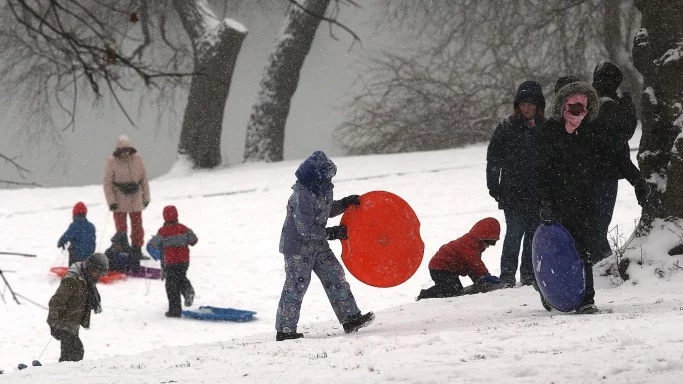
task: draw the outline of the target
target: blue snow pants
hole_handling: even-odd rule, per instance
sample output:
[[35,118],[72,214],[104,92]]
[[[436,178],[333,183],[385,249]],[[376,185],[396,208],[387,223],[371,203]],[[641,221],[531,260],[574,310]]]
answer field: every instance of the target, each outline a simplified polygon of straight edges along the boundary
[[311,272],[315,272],[323,286],[337,318],[341,323],[360,313],[348,283],[345,278],[344,269],[331,250],[326,250],[300,255],[284,255],[286,278],[277,310],[275,327],[277,332],[296,332],[303,299],[311,280]]

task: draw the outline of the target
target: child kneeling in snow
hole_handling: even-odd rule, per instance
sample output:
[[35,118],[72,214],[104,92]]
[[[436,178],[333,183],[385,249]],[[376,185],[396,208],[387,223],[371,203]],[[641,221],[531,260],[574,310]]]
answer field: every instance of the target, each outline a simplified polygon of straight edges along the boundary
[[198,242],[198,238],[191,229],[178,222],[178,212],[175,206],[169,205],[163,209],[164,224],[150,241],[152,247],[161,249],[162,256],[161,261],[166,278],[165,286],[170,309],[164,314],[168,317],[181,317],[181,294],[184,298],[184,304],[187,308],[192,305],[195,294],[194,290],[186,274],[189,267],[190,255],[189,246],[193,246]]
[[[500,236],[500,224],[496,219],[490,217],[478,221],[467,234],[442,246],[432,258],[429,263],[429,273],[436,285],[428,289],[422,290],[416,300],[431,298],[440,298],[451,297],[468,294],[485,292],[505,287],[499,278],[491,275],[481,259],[482,253],[490,246],[494,245]],[[458,276],[469,276],[474,283],[472,287],[465,290]]]
[[133,255],[133,251],[127,240],[127,234],[123,232],[117,232],[111,239],[112,245],[104,252],[109,261],[109,271],[114,272],[120,272],[124,273],[128,272],[134,268],[139,266],[139,260]]
[[276,314],[276,341],[302,338],[304,334],[296,332],[303,299],[311,279],[311,272],[315,272],[323,286],[337,318],[342,325],[345,332],[350,333],[368,325],[374,320],[374,313],[361,314],[344,274],[344,270],[329,247],[328,240],[343,240],[348,238],[345,226],[325,227],[328,219],[344,212],[351,204],[360,205],[359,195],[351,195],[339,200],[333,200],[333,186],[331,179],[336,175],[336,166],[322,151],[316,151],[300,165],[295,174],[297,179],[287,205],[287,213],[281,234],[279,250],[284,256],[286,278]]
[[96,244],[96,233],[95,226],[87,220],[87,208],[84,203],[79,202],[74,205],[72,212],[73,221],[69,226],[66,232],[62,235],[58,241],[57,247],[64,249],[69,242],[68,252],[69,256],[68,261],[69,266],[76,262],[83,261],[89,256],[95,252]]

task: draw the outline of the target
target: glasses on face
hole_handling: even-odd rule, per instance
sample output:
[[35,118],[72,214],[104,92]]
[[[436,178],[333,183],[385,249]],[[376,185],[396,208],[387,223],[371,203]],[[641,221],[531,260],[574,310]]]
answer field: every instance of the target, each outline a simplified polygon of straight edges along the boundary
[[497,241],[498,240],[482,240],[483,242],[489,246],[495,246],[495,245]]

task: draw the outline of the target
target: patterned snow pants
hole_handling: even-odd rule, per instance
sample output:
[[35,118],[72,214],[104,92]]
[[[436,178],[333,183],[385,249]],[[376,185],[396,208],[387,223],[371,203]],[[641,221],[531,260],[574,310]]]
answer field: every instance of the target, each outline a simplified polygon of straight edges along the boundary
[[311,280],[311,272],[315,272],[323,286],[337,318],[341,323],[360,313],[345,276],[343,268],[331,250],[328,250],[301,255],[284,255],[286,278],[276,314],[276,331],[281,332],[296,332],[303,299]]

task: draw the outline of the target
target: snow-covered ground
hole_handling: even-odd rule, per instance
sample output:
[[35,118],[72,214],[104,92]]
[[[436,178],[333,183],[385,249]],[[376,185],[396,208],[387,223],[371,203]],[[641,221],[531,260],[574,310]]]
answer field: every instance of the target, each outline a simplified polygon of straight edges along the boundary
[[[182,222],[194,229],[201,241],[193,249],[189,276],[197,292],[196,305],[228,306],[258,311],[257,320],[246,323],[224,323],[164,318],[167,305],[163,282],[135,279],[99,286],[105,312],[92,316],[92,329],[80,331],[86,352],[83,362],[58,364],[59,342],[50,339],[44,307],[60,282],[48,273],[50,267],[64,264],[67,257],[56,248],[57,239],[69,224],[72,205],[79,200],[89,205],[89,218],[98,228],[98,250],[104,251],[115,229],[99,185],[74,188],[7,190],[0,192],[0,251],[36,253],[37,259],[0,255],[0,266],[22,304],[17,305],[0,282],[5,303],[0,304],[0,368],[5,370],[0,383],[140,383],[306,382],[513,383],[675,383],[683,376],[683,277],[672,273],[664,279],[639,275],[639,284],[615,286],[606,278],[597,278],[596,303],[604,312],[593,316],[544,311],[533,288],[524,287],[453,299],[413,301],[420,289],[431,285],[426,264],[440,245],[467,232],[475,221],[491,215],[504,224],[503,217],[485,187],[485,145],[465,149],[395,155],[334,158],[339,170],[335,179],[335,197],[381,189],[398,194],[411,204],[422,222],[421,233],[426,246],[424,262],[413,278],[398,287],[381,289],[365,285],[346,274],[362,311],[375,310],[377,321],[355,334],[345,335],[336,321],[318,280],[314,278],[304,301],[300,326],[306,337],[297,341],[275,342],[274,316],[284,277],[282,256],[278,252],[278,242],[286,204],[299,160],[273,164],[251,164],[210,172],[190,172],[179,168],[151,183],[152,202],[143,215],[147,240],[162,223],[162,206],[176,204]],[[640,212],[631,187],[622,181],[613,223],[628,237]],[[493,274],[498,274],[502,241],[484,253],[484,260]],[[15,372],[17,363],[28,363],[39,357],[45,366]],[[339,255],[340,245],[333,241],[333,249]]]

